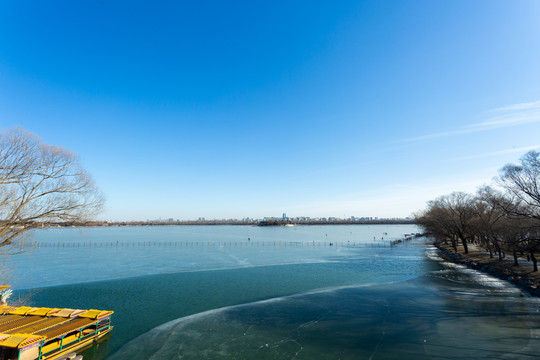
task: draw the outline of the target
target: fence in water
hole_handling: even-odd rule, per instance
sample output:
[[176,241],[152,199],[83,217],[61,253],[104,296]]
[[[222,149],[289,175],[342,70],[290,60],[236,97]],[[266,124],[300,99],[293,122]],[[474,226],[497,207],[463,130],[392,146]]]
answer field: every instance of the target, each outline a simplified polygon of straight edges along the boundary
[[407,236],[401,239],[385,240],[375,240],[366,242],[346,241],[317,241],[307,242],[274,240],[276,241],[255,241],[251,240],[237,241],[180,241],[120,241],[78,241],[38,242],[40,241],[27,242],[22,245],[26,248],[117,248],[164,247],[176,248],[217,247],[306,247],[330,247],[364,248],[381,247],[392,247],[406,242],[416,236]]

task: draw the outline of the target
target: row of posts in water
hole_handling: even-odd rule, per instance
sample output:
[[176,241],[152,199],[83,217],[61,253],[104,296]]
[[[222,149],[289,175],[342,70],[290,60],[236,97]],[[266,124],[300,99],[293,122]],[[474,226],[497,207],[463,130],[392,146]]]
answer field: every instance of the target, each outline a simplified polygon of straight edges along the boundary
[[387,241],[379,240],[368,242],[361,242],[341,241],[337,242],[325,241],[299,242],[300,241],[250,241],[195,241],[127,241],[105,242],[101,241],[93,242],[65,242],[61,241],[55,242],[39,242],[37,241],[26,243],[24,247],[41,248],[114,248],[123,247],[127,248],[146,247],[170,247],[168,248],[179,247],[189,248],[196,247],[392,247],[411,239],[409,236],[408,238]]

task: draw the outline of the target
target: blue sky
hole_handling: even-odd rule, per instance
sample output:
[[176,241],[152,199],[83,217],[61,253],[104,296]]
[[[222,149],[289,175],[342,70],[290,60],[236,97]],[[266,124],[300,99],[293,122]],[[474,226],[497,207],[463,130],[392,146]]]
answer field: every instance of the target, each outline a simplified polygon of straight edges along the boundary
[[424,207],[426,201],[453,191],[475,191],[479,185],[490,183],[504,164],[517,161],[526,151],[540,147],[540,1],[424,0],[412,1],[155,1],[68,1],[0,2],[0,128],[19,126],[42,137],[45,143],[60,145],[77,153],[107,199],[103,220],[141,220],[170,217],[184,219],[280,216],[284,212],[291,216],[357,216],[404,217]]

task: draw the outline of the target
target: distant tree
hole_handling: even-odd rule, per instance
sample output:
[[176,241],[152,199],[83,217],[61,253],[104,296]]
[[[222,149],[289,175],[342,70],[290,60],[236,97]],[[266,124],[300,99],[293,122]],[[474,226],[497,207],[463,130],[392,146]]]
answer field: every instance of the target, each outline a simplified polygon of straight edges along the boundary
[[0,132],[0,246],[4,246],[14,243],[24,233],[33,228],[57,222],[76,221],[83,221],[96,214],[100,211],[103,203],[103,198],[87,172],[81,167],[75,154],[63,148],[44,144],[40,138],[21,129],[17,128]]

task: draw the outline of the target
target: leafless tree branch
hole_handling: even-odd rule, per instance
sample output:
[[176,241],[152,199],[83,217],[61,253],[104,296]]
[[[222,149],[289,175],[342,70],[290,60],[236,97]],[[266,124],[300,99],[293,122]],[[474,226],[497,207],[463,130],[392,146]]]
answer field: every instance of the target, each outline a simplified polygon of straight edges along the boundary
[[91,177],[81,166],[76,155],[69,151],[60,147],[44,144],[39,137],[17,128],[8,130],[0,133],[0,246],[10,245],[19,238],[23,233],[30,229],[53,222],[72,221],[85,221],[101,211],[103,203],[103,197],[95,185]]

